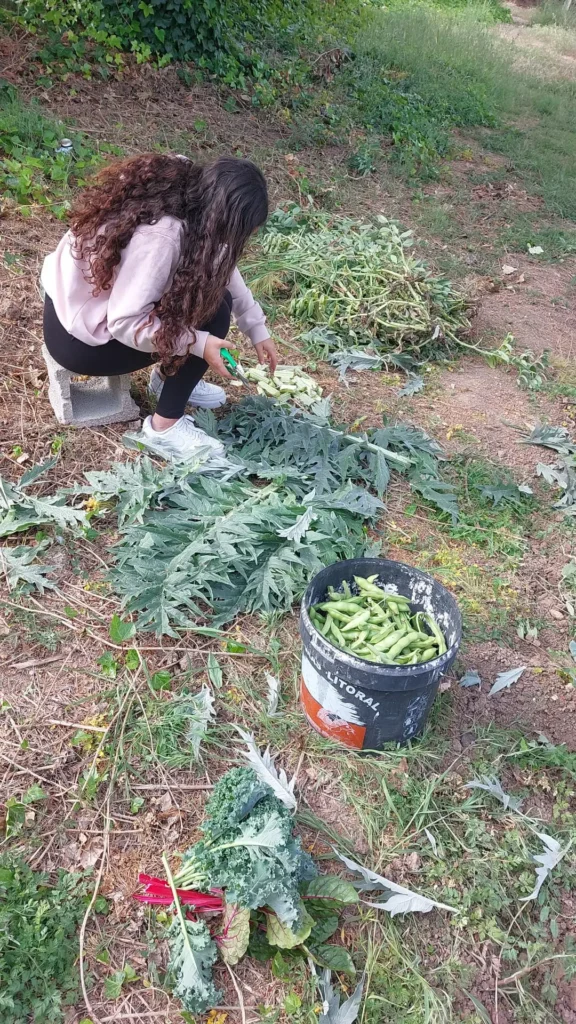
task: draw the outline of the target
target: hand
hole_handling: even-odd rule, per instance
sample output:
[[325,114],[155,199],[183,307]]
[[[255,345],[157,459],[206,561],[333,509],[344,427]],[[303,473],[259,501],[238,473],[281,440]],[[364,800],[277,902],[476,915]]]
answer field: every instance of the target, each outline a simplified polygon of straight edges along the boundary
[[267,340],[260,342],[254,346],[260,364],[264,364],[268,362],[271,374],[274,373],[278,364],[279,356],[276,348],[272,339],[267,339]]
[[210,367],[217,372],[220,376],[232,379],[232,375],[227,368],[220,354],[221,348],[226,347],[226,342],[212,335],[209,335],[206,342],[203,357]]

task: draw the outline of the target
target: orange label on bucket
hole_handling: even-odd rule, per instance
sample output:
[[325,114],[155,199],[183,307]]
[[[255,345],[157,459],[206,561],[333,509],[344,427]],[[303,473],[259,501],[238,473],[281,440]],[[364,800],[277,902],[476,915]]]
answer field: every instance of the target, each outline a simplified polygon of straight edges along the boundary
[[346,722],[335,713],[322,706],[310,693],[303,678],[301,684],[301,700],[307,717],[313,727],[324,737],[340,742],[351,748],[358,749],[363,748],[366,729],[365,725]]

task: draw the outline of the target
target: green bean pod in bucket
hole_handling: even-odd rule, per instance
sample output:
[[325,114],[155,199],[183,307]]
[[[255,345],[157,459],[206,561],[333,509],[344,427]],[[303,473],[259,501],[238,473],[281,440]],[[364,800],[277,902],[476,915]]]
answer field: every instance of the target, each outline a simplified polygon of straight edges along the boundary
[[366,558],[338,562],[321,571],[311,582],[302,601],[300,627],[303,643],[301,700],[310,723],[322,734],[356,748],[378,750],[387,742],[404,743],[422,731],[442,677],[456,656],[461,637],[461,617],[455,599],[439,582],[414,567],[388,560]]

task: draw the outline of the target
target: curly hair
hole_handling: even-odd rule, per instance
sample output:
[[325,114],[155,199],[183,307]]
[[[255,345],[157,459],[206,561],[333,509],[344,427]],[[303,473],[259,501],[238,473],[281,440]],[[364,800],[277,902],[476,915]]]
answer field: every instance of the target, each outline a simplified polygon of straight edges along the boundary
[[183,243],[179,261],[170,286],[155,307],[161,326],[155,336],[155,345],[167,373],[174,372],[186,357],[175,355],[177,341],[184,330],[200,326],[213,316],[222,300],[227,283],[251,234],[266,221],[268,213],[267,187],[261,171],[248,160],[224,157],[204,166],[182,157],[148,153],[109,165],[97,174],[92,184],[82,191],[72,209],[70,218],[74,257],[86,262],[85,276],[94,287],[94,296],[110,288],[123,251],[139,224],[154,224],[165,214],[180,219],[184,225]]

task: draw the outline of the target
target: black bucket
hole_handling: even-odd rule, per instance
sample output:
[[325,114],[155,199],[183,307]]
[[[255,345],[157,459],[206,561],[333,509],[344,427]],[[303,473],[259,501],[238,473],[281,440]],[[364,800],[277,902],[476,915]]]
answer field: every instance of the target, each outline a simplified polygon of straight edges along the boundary
[[[324,736],[356,749],[379,750],[388,742],[404,744],[423,730],[442,675],[448,671],[457,653],[461,638],[461,617],[456,601],[445,587],[428,575],[409,565],[385,559],[363,558],[337,562],[322,570],[309,584],[301,605],[300,630],[303,641],[301,699],[309,723]],[[310,607],[324,600],[329,586],[339,589],[344,580],[356,591],[353,576],[367,577],[377,573],[376,585],[408,598],[413,608],[433,615],[445,635],[448,651],[427,663],[394,667],[369,661],[354,656],[330,644],[315,627],[308,614]]]

